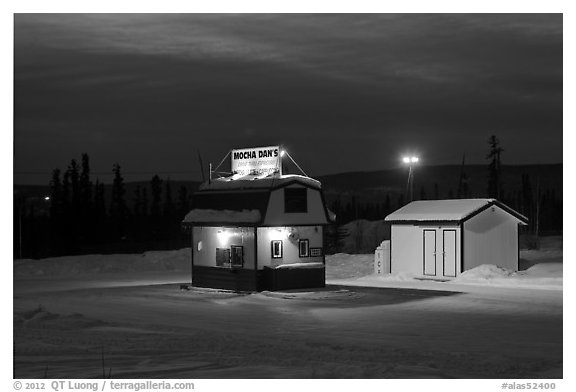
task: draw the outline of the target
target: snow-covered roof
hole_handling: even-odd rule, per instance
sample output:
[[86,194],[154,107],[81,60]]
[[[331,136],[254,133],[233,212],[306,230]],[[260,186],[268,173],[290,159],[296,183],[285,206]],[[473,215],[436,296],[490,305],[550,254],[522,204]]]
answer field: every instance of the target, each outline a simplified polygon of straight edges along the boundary
[[186,224],[203,223],[258,223],[261,219],[261,213],[257,210],[244,210],[240,211],[224,210],[202,209],[192,209],[185,217],[182,223]]
[[213,179],[209,182],[202,183],[199,188],[200,191],[213,190],[249,189],[269,189],[279,187],[294,182],[300,183],[314,188],[321,189],[321,184],[319,181],[309,177],[294,174],[288,175],[270,174],[272,175],[247,175],[243,176],[236,174],[231,176]]
[[414,221],[436,221],[459,222],[476,213],[492,205],[496,205],[517,218],[524,223],[528,222],[527,218],[494,199],[452,199],[448,200],[430,200],[414,201],[390,214],[385,219],[385,221],[393,222]]

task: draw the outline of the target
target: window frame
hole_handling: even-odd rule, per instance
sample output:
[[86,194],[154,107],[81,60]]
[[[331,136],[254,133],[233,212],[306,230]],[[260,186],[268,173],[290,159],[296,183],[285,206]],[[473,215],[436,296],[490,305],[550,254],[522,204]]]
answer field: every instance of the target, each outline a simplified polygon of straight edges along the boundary
[[[301,258],[305,258],[310,257],[310,247],[309,240],[307,239],[300,239],[298,240],[299,256]],[[306,244],[306,252],[304,253],[302,253],[302,244]]]
[[[244,246],[236,245],[231,245],[230,248],[230,268],[244,268]],[[235,264],[233,263],[234,255],[234,248],[240,248],[241,250],[242,255],[241,264]]]
[[[281,240],[271,240],[271,258],[274,259],[279,259],[283,258],[283,241]],[[274,246],[275,244],[279,244],[279,254],[277,255],[276,256]]]
[[[312,248],[309,248],[310,255],[312,255],[309,257],[321,257],[324,255],[323,252],[323,248],[321,247],[316,247]],[[311,253],[315,253],[314,255]]]
[[[231,263],[231,249],[228,247],[225,248],[221,247],[217,247],[216,250],[216,255],[215,266],[218,268],[223,268],[230,269],[232,264]],[[228,259],[227,260],[223,260],[221,264],[219,264],[219,254],[223,253],[224,259]]]
[[[308,213],[308,189],[305,187],[285,187],[284,190],[284,213]],[[292,195],[291,197],[287,197],[287,193],[291,192],[295,193],[300,191],[303,195],[303,204],[302,209],[296,209],[293,207],[294,203],[293,200],[290,204],[289,200],[295,196]],[[300,205],[296,203],[297,207]],[[300,201],[302,200],[297,200]]]

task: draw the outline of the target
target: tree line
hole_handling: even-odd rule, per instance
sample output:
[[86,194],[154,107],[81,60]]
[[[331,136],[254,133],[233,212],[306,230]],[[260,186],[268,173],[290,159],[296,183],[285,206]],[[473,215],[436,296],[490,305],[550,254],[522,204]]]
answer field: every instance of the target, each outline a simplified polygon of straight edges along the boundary
[[[16,257],[41,257],[91,253],[138,252],[159,249],[174,249],[190,246],[188,235],[181,231],[181,220],[192,207],[191,195],[185,186],[181,186],[174,192],[172,181],[154,175],[148,183],[138,184],[130,195],[127,192],[120,165],[116,163],[112,166],[113,182],[109,191],[99,179],[91,180],[89,154],[82,154],[79,162],[73,158],[64,170],[54,169],[51,175],[49,200],[46,204],[39,200],[30,203],[24,198],[15,196],[14,211],[14,248]],[[523,173],[521,189],[508,192],[502,180],[501,156],[504,150],[496,137],[492,136],[489,141],[486,189],[484,194],[471,194],[464,158],[454,191],[450,188],[446,193],[435,183],[430,191],[423,188],[413,193],[416,200],[486,197],[496,198],[527,217],[529,221],[528,227],[523,227],[521,231],[537,237],[542,234],[562,233],[562,197],[552,189],[542,189],[539,179]],[[329,202],[328,206],[337,216],[337,226],[359,219],[380,220],[409,202],[403,192],[390,192],[376,201],[363,203],[353,196],[346,200],[338,196]],[[338,251],[338,245],[347,233],[337,227],[329,227],[326,231],[326,252]],[[40,211],[49,205],[47,213]]]
[[90,171],[90,160],[88,154],[82,154],[80,164],[76,159],[72,159],[64,172],[58,168],[53,170],[50,183],[49,202],[49,214],[40,214],[32,208],[23,208],[26,200],[15,200],[15,217],[18,216],[15,249],[25,257],[42,257],[91,253],[136,252],[157,249],[171,249],[189,246],[189,239],[181,230],[181,221],[191,207],[191,196],[189,190],[183,185],[174,193],[170,179],[165,180],[154,174],[148,184],[137,185],[133,194],[128,196],[119,163],[112,166],[113,180],[110,192],[105,192],[105,185],[98,179],[92,181]]

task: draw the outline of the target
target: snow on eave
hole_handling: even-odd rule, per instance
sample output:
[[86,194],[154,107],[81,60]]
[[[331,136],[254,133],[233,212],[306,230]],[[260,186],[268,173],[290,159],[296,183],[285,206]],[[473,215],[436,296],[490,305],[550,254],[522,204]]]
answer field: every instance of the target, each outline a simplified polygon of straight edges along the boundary
[[321,189],[321,184],[319,181],[312,178],[300,175],[290,174],[292,175],[280,175],[275,174],[266,176],[258,175],[248,175],[244,176],[234,175],[211,180],[203,183],[199,186],[199,191],[220,190],[249,189],[272,189],[285,186],[293,183],[297,183],[317,189]]
[[183,224],[206,223],[258,223],[261,219],[261,213],[257,210],[244,210],[240,211],[226,210],[202,209],[192,209],[185,217],[182,222]]
[[528,219],[514,210],[500,202],[494,199],[450,199],[448,200],[432,200],[414,201],[394,212],[386,217],[385,221],[393,223],[412,223],[421,222],[448,223],[461,222],[494,205],[516,218],[522,224],[526,224]]

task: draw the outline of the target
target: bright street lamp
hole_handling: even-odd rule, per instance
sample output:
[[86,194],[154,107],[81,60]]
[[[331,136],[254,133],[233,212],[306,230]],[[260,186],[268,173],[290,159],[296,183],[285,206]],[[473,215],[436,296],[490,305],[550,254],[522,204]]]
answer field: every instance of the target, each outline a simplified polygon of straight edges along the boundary
[[414,164],[418,163],[420,159],[416,156],[404,156],[403,158],[403,162],[408,165],[409,165],[409,170],[407,184],[407,194],[409,194],[409,201],[410,203],[413,199],[414,177],[414,170],[413,168]]

